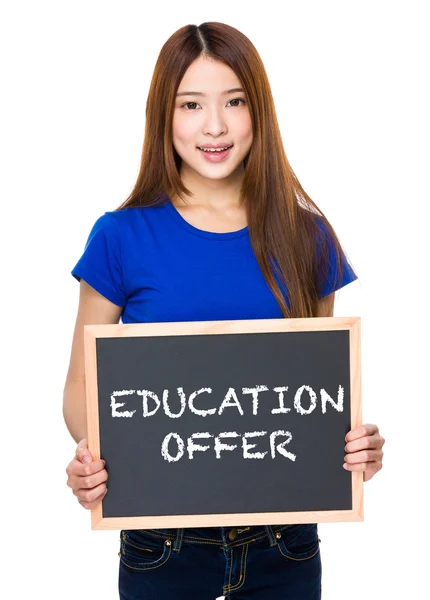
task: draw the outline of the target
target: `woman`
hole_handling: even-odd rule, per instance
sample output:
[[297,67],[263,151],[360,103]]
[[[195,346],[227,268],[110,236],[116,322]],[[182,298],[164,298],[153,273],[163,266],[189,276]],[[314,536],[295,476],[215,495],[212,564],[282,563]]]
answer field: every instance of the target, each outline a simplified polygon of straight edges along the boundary
[[[120,207],[101,216],[93,226],[83,254],[71,274],[80,282],[80,299],[64,396],[64,418],[77,445],[76,456],[67,467],[68,483],[81,505],[90,510],[106,493],[108,475],[101,460],[92,460],[87,447],[86,433],[83,325],[88,324],[175,321],[186,321],[333,316],[335,290],[357,279],[329,222],[301,186],[289,164],[283,148],[268,79],[256,49],[244,35],[228,25],[213,22],[182,27],[163,45],[154,72],[146,106],[146,126],[140,171],[132,193]],[[316,599],[321,597],[321,565],[317,524],[281,525],[121,531],[119,590],[121,599],[210,598],[220,596],[269,600],[273,598]],[[383,440],[376,425],[364,425],[346,435],[345,469],[363,472],[367,481],[382,467]]]

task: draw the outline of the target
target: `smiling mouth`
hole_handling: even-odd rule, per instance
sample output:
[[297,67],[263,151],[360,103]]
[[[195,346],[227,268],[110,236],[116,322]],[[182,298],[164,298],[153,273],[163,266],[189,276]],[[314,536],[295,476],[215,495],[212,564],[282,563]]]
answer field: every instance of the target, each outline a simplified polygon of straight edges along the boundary
[[200,150],[204,152],[213,153],[219,153],[231,148],[234,145],[229,145],[231,146],[226,146],[222,148],[206,148],[196,147]]

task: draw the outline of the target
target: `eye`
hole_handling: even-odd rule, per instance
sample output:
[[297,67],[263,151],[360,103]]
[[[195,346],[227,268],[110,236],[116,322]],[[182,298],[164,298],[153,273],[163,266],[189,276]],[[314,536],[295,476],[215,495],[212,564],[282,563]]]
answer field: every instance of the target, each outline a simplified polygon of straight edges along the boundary
[[[245,103],[245,100],[241,98],[235,98],[237,99],[233,99],[229,102],[240,102]],[[238,106],[240,105],[236,105],[234,106]]]
[[[189,105],[197,105],[197,103],[195,102],[188,102],[180,106],[184,108],[188,106]],[[193,109],[187,108],[187,110],[191,110]]]
[[[194,107],[189,108],[189,105],[194,105],[192,106],[198,105],[198,103],[190,101],[180,106],[183,108],[185,108],[185,110],[194,110]],[[237,98],[229,101],[229,105],[232,102],[240,102],[245,103],[245,100],[241,98]],[[233,106],[236,107],[241,106],[238,104],[236,105]]]

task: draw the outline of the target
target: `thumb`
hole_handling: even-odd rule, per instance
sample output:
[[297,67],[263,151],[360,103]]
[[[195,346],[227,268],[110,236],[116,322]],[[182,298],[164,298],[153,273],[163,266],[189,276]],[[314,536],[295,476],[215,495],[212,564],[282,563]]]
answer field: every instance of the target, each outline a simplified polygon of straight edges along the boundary
[[88,449],[87,439],[85,438],[79,442],[77,447],[76,450],[76,457],[80,462],[84,463],[88,463],[92,461],[92,457]]

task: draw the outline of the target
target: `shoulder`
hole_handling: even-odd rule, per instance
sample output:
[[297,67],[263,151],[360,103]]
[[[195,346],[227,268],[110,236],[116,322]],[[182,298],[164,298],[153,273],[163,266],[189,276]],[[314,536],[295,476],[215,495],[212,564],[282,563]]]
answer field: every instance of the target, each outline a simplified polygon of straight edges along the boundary
[[98,221],[102,224],[106,225],[107,227],[122,226],[136,219],[137,213],[140,209],[136,207],[131,207],[122,209],[107,211],[99,217]]
[[325,249],[332,244],[333,236],[330,230],[330,225],[325,217],[303,206],[299,206],[299,220],[301,233],[303,236],[301,242],[312,248],[315,255],[319,257],[323,249]]
[[125,227],[132,226],[137,223],[139,224],[157,221],[164,219],[166,214],[165,205],[156,205],[152,206],[139,206],[127,207],[120,209],[111,211],[107,211],[98,219],[107,226]]
[[97,234],[106,239],[106,244],[111,242],[114,247],[120,249],[123,256],[130,253],[150,251],[159,239],[171,239],[175,232],[172,225],[172,219],[163,205],[152,206],[134,206],[106,212],[98,218],[93,230],[93,234]]
[[333,253],[339,241],[336,233],[332,226],[326,217],[320,214],[308,211],[308,230],[314,241],[316,254],[319,259],[322,253]]
[[122,209],[107,211],[96,219],[92,228],[90,235],[103,234],[108,237],[127,240],[128,235],[133,231],[140,231],[150,224],[160,220],[160,212],[156,212],[154,207],[127,207]]

